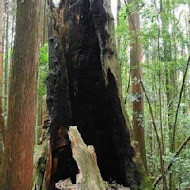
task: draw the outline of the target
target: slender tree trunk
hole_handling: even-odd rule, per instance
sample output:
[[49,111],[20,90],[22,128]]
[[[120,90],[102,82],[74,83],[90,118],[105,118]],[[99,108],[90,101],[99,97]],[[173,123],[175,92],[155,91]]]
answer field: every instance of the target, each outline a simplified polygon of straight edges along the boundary
[[128,4],[132,7],[132,11],[128,10],[130,11],[128,19],[129,25],[129,30],[131,38],[130,47],[130,67],[131,71],[132,89],[132,93],[134,98],[133,105],[133,126],[134,140],[138,142],[137,148],[146,170],[147,172],[146,153],[145,145],[144,128],[144,112],[143,91],[140,82],[138,81],[142,79],[142,72],[141,65],[142,55],[140,39],[140,19],[138,7],[138,3],[132,0],[128,0]]
[[[169,134],[170,152],[175,152],[175,146],[172,141],[172,136],[173,136],[172,132],[173,130],[173,126],[174,118],[173,120],[174,106],[174,97],[175,99],[174,92],[175,87],[174,78],[174,69],[172,65],[170,65],[170,63],[172,60],[172,54],[170,37],[169,30],[169,21],[166,14],[167,14],[169,10],[169,6],[170,2],[167,0],[165,1],[167,2],[161,1],[160,4],[161,20],[162,30],[163,46],[164,52],[164,56],[163,60],[165,64],[165,68],[166,86],[167,106],[168,112],[168,122]],[[175,185],[173,181],[173,176],[172,172],[169,176],[169,189],[171,190],[175,189]]]
[[3,152],[3,144],[4,134],[5,136],[4,132],[5,128],[4,123],[3,110],[2,97],[3,93],[2,92],[3,88],[2,84],[3,70],[3,1],[1,1],[0,4],[0,168],[1,168]]
[[0,179],[0,189],[7,190],[31,190],[32,186],[33,168],[33,151],[34,145],[35,123],[36,101],[37,70],[38,56],[38,38],[39,8],[40,1],[29,0],[25,1],[17,0],[16,32],[13,59],[13,65],[10,83],[9,110],[7,138],[5,149],[4,164]]
[[[7,118],[8,112],[8,89],[9,73],[9,0],[7,0],[5,3],[6,20],[6,25],[5,42],[6,42],[5,45],[5,54],[4,71],[4,113],[6,116]],[[7,126],[7,123],[6,124]]]
[[45,0],[44,4],[43,2],[43,16],[42,14],[43,18],[43,27],[42,31],[43,29],[42,33],[43,31],[42,38],[42,44],[49,42],[48,41],[48,30],[47,23],[48,25],[47,20],[47,14],[48,10],[47,6],[47,2],[46,1],[48,0]]
[[[158,73],[159,85],[158,93],[159,101],[159,115],[160,123],[161,139],[163,155],[164,157],[164,133],[163,126],[162,109],[162,95],[161,91],[162,87],[162,75],[161,66],[160,64]],[[157,4],[156,0],[153,2],[155,3],[155,7],[157,11],[157,16],[156,14],[157,20],[158,33],[157,42],[157,47],[158,59],[157,59],[159,63],[161,61],[160,46],[161,30],[159,15],[158,11]],[[165,166],[164,160],[163,163]]]
[[[117,0],[117,26],[121,25],[120,24],[119,18],[119,14],[121,7],[121,0]],[[118,52],[119,54],[120,46],[120,38],[118,38],[117,41],[117,46]]]
[[189,38],[188,37],[189,41],[188,40],[189,43],[187,44],[189,44],[187,48],[188,50],[189,56],[190,54],[190,26],[189,22],[190,18],[190,1],[188,4],[189,13],[187,23],[188,32],[187,30],[188,34]]
[[[158,73],[159,85],[158,91],[159,107],[159,116],[160,124],[161,140],[161,145],[162,153],[161,151],[163,158],[165,154],[164,147],[164,135],[163,126],[162,109],[162,95],[161,91],[162,87],[161,79],[162,74],[161,69],[161,65],[160,65]],[[158,33],[157,46],[157,50],[156,48],[158,55],[158,62],[162,61],[161,60],[160,45],[161,32],[159,14],[158,12],[161,11],[157,8],[157,4],[156,0],[155,1],[155,7],[157,11],[157,21]],[[165,163],[164,159],[161,159],[161,171],[163,179],[163,189],[167,189],[167,183],[165,175]],[[162,0],[161,2],[161,8],[162,6]],[[155,83],[156,85],[156,82]]]
[[[161,171],[163,178],[165,178],[165,171],[163,159],[163,153],[162,146],[159,136],[158,131],[155,120],[154,115],[157,115],[153,113],[153,111],[149,98],[147,94],[144,86],[142,81],[141,80],[141,85],[145,94],[145,96],[147,100],[149,107],[150,114],[152,119],[152,123],[156,134],[156,138],[159,150],[160,161]],[[166,188],[167,190],[166,179],[163,179],[163,189]]]
[[[11,0],[11,20],[12,18],[11,23],[11,50],[13,50],[14,43],[15,29],[16,15],[16,0]],[[10,70],[11,70],[12,60],[9,62],[11,62],[10,66]]]
[[162,101],[161,86],[162,88],[161,83],[161,73],[159,70],[159,94],[158,92],[159,100],[159,113],[160,125],[161,137],[162,149],[163,155],[164,157],[164,151],[165,153],[164,148],[164,137],[163,124],[162,119],[163,121],[162,116]]

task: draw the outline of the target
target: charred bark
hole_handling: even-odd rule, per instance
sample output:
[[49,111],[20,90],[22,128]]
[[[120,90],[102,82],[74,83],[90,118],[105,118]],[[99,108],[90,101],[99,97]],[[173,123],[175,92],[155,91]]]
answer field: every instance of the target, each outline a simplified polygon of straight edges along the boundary
[[77,125],[84,141],[88,145],[93,145],[97,155],[97,160],[103,180],[114,180],[118,183],[129,187],[133,190],[140,189],[143,177],[142,176],[133,160],[134,155],[134,151],[130,144],[130,136],[128,128],[128,124],[123,107],[123,101],[121,93],[121,83],[120,74],[117,62],[117,55],[115,45],[113,18],[111,14],[110,2],[101,0],[96,1],[82,0],[77,1],[71,0],[61,1],[59,8],[52,14],[55,16],[53,24],[50,22],[49,34],[50,56],[50,72],[48,80],[48,94],[47,101],[51,119],[50,132],[52,162],[49,189],[55,189],[55,182],[69,177],[74,178],[78,170],[72,157],[70,145],[68,137],[68,126]]
[[49,75],[47,79],[47,92],[48,90],[47,99],[47,105],[49,110],[50,120],[50,154],[49,161],[47,161],[46,176],[46,183],[47,189],[55,189],[55,183],[61,179],[65,179],[71,177],[74,181],[74,177],[77,172],[77,168],[73,158],[72,159],[72,154],[69,140],[67,132],[69,127],[72,122],[72,115],[70,102],[69,95],[69,84],[67,72],[66,62],[65,60],[63,48],[61,44],[59,36],[56,35],[53,30],[53,26],[55,23],[55,19],[52,12],[51,14],[50,12],[49,29]]

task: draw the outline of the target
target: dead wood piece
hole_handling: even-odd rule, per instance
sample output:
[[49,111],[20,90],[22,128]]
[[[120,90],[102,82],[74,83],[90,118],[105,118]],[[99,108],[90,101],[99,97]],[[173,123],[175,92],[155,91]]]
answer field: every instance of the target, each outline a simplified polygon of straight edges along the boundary
[[72,184],[71,180],[69,179],[65,179],[67,180],[61,180],[55,184],[55,187],[60,190],[77,190],[76,184]]
[[78,131],[76,126],[71,126],[68,133],[69,134],[69,138],[71,142],[71,146],[73,155],[73,157],[77,163],[78,168],[80,172],[77,180],[77,184],[81,184],[81,189],[79,190],[105,190],[105,186],[98,167],[97,162],[95,151],[93,146],[87,146],[83,141],[79,132]]
[[44,181],[45,174],[46,170],[47,155],[48,149],[48,139],[45,139],[43,143],[41,144],[43,145],[40,145],[39,149],[35,156],[35,160],[34,175],[34,181],[33,188],[34,190],[38,190],[42,189]]

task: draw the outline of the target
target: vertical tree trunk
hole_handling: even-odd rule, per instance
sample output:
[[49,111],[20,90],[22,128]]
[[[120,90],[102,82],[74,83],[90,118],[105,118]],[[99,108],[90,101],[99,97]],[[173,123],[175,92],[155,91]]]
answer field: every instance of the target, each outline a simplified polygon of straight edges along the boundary
[[45,1],[43,4],[43,10],[42,8],[43,12],[43,16],[42,14],[43,18],[43,25],[42,29],[43,27],[42,32],[43,32],[42,37],[42,44],[49,42],[48,41],[48,35],[47,20],[47,15],[48,9],[47,8],[47,4],[46,0]]
[[[117,26],[119,26],[120,25],[119,14],[121,7],[121,0],[117,0]],[[119,54],[120,46],[120,38],[118,38],[117,41],[117,46],[118,52]]]
[[[161,65],[159,66],[158,77],[159,81],[158,90],[159,108],[159,117],[158,117],[160,121],[160,125],[161,141],[161,149],[162,149],[161,153],[164,158],[165,153],[164,146],[164,133],[163,126],[162,109],[162,101],[163,101],[161,92],[162,86],[162,76]],[[156,0],[155,1],[155,7],[158,11],[157,14],[158,35],[157,44],[157,52],[158,57],[157,59],[159,63],[161,60],[160,46],[161,30],[159,15],[159,10],[158,10],[157,5],[157,4]],[[161,164],[160,164],[162,176],[163,178],[163,189],[167,189],[167,183],[165,175],[165,162],[162,158],[161,160]],[[160,3],[162,8],[162,0]],[[155,83],[156,85],[156,82]]]
[[[11,52],[13,49],[14,43],[15,29],[16,15],[16,0],[11,0]],[[10,64],[10,71],[11,69],[11,65],[13,64]],[[12,63],[12,60],[9,61]]]
[[49,42],[49,67],[50,73],[47,80],[48,81],[47,90],[48,90],[47,97],[47,105],[49,110],[50,120],[50,155],[48,155],[47,165],[46,170],[46,185],[48,190],[55,190],[55,183],[62,179],[66,179],[70,177],[73,182],[75,181],[77,170],[76,164],[72,156],[69,139],[67,132],[69,127],[72,123],[72,114],[70,101],[69,94],[69,85],[67,69],[64,53],[63,47],[61,44],[61,39],[55,32],[53,27],[56,23],[55,13],[53,11],[52,3],[50,0],[49,4],[50,8],[48,28]]
[[4,127],[4,123],[3,110],[2,97],[3,93],[2,92],[3,88],[2,84],[3,70],[3,1],[1,1],[0,4],[0,169],[1,167],[2,162],[3,148],[3,144],[4,132],[5,128]]
[[140,40],[140,19],[138,7],[138,3],[132,0],[128,0],[129,7],[130,5],[132,9],[128,10],[130,11],[128,18],[129,26],[129,30],[131,38],[130,47],[130,68],[131,72],[132,88],[132,93],[134,98],[133,105],[133,126],[134,140],[138,142],[137,149],[140,154],[143,163],[146,170],[147,171],[146,155],[144,131],[144,108],[143,95],[143,91],[141,85],[139,81],[140,80],[142,79],[142,71],[141,66],[142,54]]
[[7,138],[5,149],[4,164],[0,179],[0,189],[7,190],[31,190],[32,186],[33,166],[33,151],[34,145],[35,123],[36,101],[37,70],[38,56],[38,34],[39,12],[38,8],[40,1],[29,0],[25,1],[17,0],[16,30],[15,43],[14,48],[12,73],[10,83],[9,110]]
[[[175,97],[174,92],[175,87],[174,78],[174,69],[172,65],[169,65],[172,60],[172,56],[171,43],[169,31],[169,21],[166,14],[169,10],[169,8],[170,2],[167,0],[164,2],[165,1],[160,1],[160,10],[162,30],[162,34],[164,54],[164,58],[165,68],[166,86],[166,90],[168,118],[169,138],[170,147],[169,148],[170,152],[175,152],[175,142],[172,142],[172,138],[173,134],[172,135],[173,128],[174,118],[173,120],[174,106],[174,101]],[[173,175],[171,172],[169,175],[169,189],[171,190],[175,189],[174,184],[172,177]]]
[[88,145],[93,145],[97,155],[97,160],[100,172],[104,180],[112,180],[129,187],[134,190],[143,188],[144,177],[133,160],[134,155],[134,151],[130,144],[130,136],[126,119],[121,90],[121,83],[120,72],[118,67],[114,33],[114,25],[110,7],[110,0],[95,0],[97,1],[81,0],[77,1],[70,0],[66,1],[61,1],[60,7],[53,14],[55,17],[49,28],[50,74],[48,78],[48,93],[47,100],[51,122],[50,129],[51,153],[52,165],[46,170],[50,170],[50,179],[48,182],[48,190],[55,190],[55,183],[62,179],[70,177],[74,180],[77,172],[76,164],[72,158],[71,150],[68,135],[68,127],[72,125],[77,125],[84,141]]
[[6,25],[5,42],[6,42],[5,45],[5,56],[4,60],[5,58],[4,67],[4,113],[6,116],[7,118],[8,112],[8,89],[9,73],[9,0],[7,0],[5,3],[6,20]]
[[[187,21],[187,25],[188,31],[187,30],[188,34],[189,38],[187,39],[189,39],[188,43],[189,42],[188,44],[190,44],[190,26],[189,22],[190,18],[190,1],[188,4],[189,13]],[[187,46],[189,47],[187,47],[189,55],[190,55],[190,45]]]

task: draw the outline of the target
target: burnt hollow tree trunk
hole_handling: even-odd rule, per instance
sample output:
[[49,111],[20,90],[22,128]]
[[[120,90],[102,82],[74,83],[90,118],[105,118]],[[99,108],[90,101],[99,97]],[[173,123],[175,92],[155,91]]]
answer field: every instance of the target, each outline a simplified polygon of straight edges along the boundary
[[103,179],[107,181],[112,180],[129,187],[133,190],[141,188],[144,180],[142,174],[137,166],[133,161],[134,151],[130,144],[130,136],[127,121],[123,107],[123,101],[121,93],[121,85],[120,72],[118,67],[116,50],[115,45],[113,18],[111,14],[110,0],[98,0],[94,1],[84,0],[68,0],[66,1],[61,1],[59,8],[55,10],[51,7],[52,14],[49,24],[49,42],[50,64],[50,73],[47,81],[48,90],[47,101],[51,123],[50,128],[51,160],[46,169],[51,172],[46,176],[48,189],[51,190],[55,189],[55,183],[62,179],[71,178],[74,183],[78,170],[76,164],[73,158],[68,137],[68,129],[70,125],[77,125],[84,141],[88,145],[93,145],[97,156],[97,161]]

